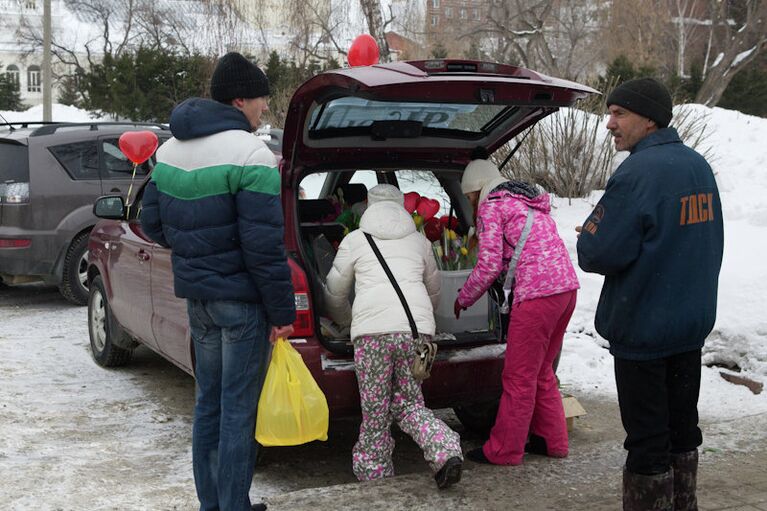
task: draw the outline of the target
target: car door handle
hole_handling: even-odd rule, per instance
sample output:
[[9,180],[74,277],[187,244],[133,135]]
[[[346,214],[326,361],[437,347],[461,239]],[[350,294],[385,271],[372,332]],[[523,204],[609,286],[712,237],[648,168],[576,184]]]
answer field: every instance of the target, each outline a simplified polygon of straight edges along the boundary
[[118,188],[112,188],[110,191],[110,193],[121,193],[121,190]]
[[141,248],[136,255],[137,258],[142,261],[148,261],[151,257],[149,253],[142,249]]

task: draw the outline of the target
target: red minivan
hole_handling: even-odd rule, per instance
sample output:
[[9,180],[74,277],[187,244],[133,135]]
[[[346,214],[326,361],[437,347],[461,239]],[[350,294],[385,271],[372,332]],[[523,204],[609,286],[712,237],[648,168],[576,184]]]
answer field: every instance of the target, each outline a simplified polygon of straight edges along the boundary
[[[283,133],[273,129],[272,138],[281,151],[282,201],[285,218],[285,241],[293,278],[298,313],[292,342],[325,393],[333,418],[358,412],[359,400],[353,366],[353,349],[347,332],[339,331],[325,316],[322,297],[322,283],[346,227],[335,219],[340,204],[365,203],[368,188],[383,182],[439,200],[442,214],[454,213],[464,233],[471,229],[471,208],[460,190],[461,173],[476,148],[483,148],[490,154],[541,119],[597,91],[583,85],[542,75],[527,69],[488,62],[442,59],[385,64],[328,71],[313,77],[298,88],[291,101]],[[189,335],[186,303],[174,296],[170,251],[150,241],[140,228],[141,188],[127,206],[122,196],[102,196],[93,207],[100,220],[91,233],[89,243],[89,290],[88,318],[92,357],[104,367],[126,364],[140,342],[193,375],[194,355]],[[504,322],[493,300],[484,300],[456,321],[440,307],[437,316],[439,352],[430,378],[422,383],[427,405],[433,408],[452,407],[466,428],[482,431],[491,426],[500,391],[505,341]],[[444,272],[441,302],[451,308],[462,274]]]

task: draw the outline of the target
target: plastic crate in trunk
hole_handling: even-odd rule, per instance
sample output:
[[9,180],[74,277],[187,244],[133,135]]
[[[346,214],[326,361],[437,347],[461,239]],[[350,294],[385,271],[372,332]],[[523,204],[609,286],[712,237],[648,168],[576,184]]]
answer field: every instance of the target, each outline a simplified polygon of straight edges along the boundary
[[436,329],[438,333],[454,333],[488,331],[489,327],[489,310],[487,293],[483,295],[477,302],[466,310],[462,311],[459,319],[455,319],[453,307],[454,303],[460,289],[465,283],[472,271],[471,269],[449,271],[441,269],[442,284],[439,304],[435,311]]

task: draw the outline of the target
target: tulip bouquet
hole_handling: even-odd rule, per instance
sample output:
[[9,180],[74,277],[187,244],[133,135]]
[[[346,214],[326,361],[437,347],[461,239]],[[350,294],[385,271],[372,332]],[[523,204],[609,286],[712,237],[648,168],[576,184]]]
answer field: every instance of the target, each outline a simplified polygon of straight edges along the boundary
[[476,264],[477,257],[476,242],[473,236],[467,235],[458,235],[455,229],[458,227],[458,219],[450,215],[444,215],[438,218],[436,216],[441,206],[437,200],[421,196],[416,192],[407,192],[405,196],[405,208],[412,216],[418,230],[424,234],[431,243],[437,265],[440,270],[460,270],[473,268]]

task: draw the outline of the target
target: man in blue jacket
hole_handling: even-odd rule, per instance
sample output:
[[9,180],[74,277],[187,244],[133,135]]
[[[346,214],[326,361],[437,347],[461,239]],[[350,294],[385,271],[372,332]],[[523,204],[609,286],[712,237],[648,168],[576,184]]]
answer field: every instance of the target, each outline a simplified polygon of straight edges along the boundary
[[261,70],[238,53],[230,53],[219,59],[211,80],[211,100],[192,98],[180,103],[172,112],[170,126],[173,137],[157,151],[157,163],[144,193],[141,220],[143,231],[159,244],[171,248],[175,294],[187,300],[190,328],[195,354],[196,399],[193,430],[193,469],[201,511],[242,511],[265,508],[264,504],[251,505],[248,494],[255,466],[257,445],[254,436],[257,405],[270,352],[270,342],[293,333],[295,305],[291,276],[284,248],[284,223],[280,197],[281,185],[275,157],[264,143],[251,132],[259,126],[261,115],[267,110],[268,80]]
[[624,446],[628,452],[623,478],[623,510],[697,510],[695,488],[699,445],[702,441],[697,408],[701,371],[701,349],[715,322],[718,282],[723,250],[723,230],[721,204],[714,175],[704,157],[682,143],[675,129],[668,126],[672,116],[672,101],[668,90],[656,80],[644,78],[621,83],[608,97],[609,119],[607,126],[614,138],[616,150],[631,152],[609,180],[604,195],[579,230],[577,246],[579,265],[585,271],[605,275],[595,321],[597,331],[608,341],[615,360],[615,375],[622,421],[627,434]]

